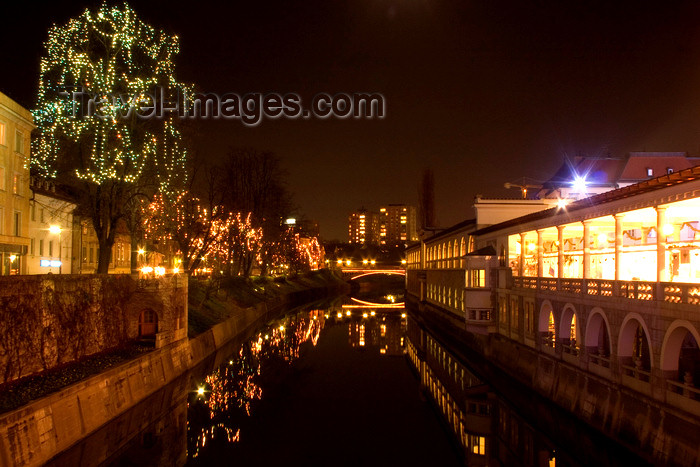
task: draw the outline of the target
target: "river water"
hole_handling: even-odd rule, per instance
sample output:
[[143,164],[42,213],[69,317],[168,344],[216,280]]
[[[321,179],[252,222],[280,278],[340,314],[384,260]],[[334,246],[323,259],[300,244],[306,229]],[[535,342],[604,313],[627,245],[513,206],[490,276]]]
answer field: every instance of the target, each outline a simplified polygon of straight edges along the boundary
[[[533,465],[641,465],[635,456],[560,413],[556,407],[518,407],[471,371],[468,362],[459,361],[437,337],[430,335],[402,306],[390,304],[403,298],[389,294],[382,297],[344,297],[325,303],[298,309],[267,324],[225,358],[218,358],[222,365],[183,376],[163,392],[102,429],[101,433],[53,460],[54,465],[93,465],[106,458],[105,465],[194,465],[384,466]],[[567,425],[542,430],[540,420]],[[113,454],[103,445],[112,444]]]

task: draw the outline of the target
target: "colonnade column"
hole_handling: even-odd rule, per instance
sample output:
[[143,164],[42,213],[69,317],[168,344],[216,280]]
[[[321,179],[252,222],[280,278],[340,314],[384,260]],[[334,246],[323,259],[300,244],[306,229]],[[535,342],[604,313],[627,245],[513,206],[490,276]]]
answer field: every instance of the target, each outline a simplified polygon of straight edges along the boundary
[[564,226],[562,225],[557,225],[558,237],[558,253],[557,262],[558,260],[557,277],[560,279],[564,277],[564,255],[563,251],[564,247],[564,240],[563,236]]
[[666,206],[656,206],[657,218],[656,239],[657,243],[657,281],[663,282],[668,281],[666,263],[666,236],[663,232],[666,221]]
[[542,230],[537,230],[537,277],[543,277],[543,270],[544,266],[543,261],[543,235]]
[[521,277],[523,277],[525,268],[524,266],[525,260],[526,250],[526,246],[525,242],[526,234],[524,233],[520,233],[520,237],[521,241],[520,242],[521,246],[520,250],[519,275]]
[[623,222],[624,214],[614,214],[615,224],[615,251],[614,255],[615,267],[615,272],[614,279],[619,282],[621,273],[621,266],[623,242]]
[[582,220],[583,228],[583,278],[590,278],[590,226],[591,220]]

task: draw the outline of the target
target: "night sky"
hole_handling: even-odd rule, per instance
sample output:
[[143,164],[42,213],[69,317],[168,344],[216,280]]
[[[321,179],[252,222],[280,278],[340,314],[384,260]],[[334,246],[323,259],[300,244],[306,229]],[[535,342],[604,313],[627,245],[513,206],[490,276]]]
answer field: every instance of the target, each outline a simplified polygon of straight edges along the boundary
[[[685,151],[698,156],[700,144],[700,2],[521,1],[336,0],[217,2],[201,0],[177,8],[174,1],[129,2],[147,23],[181,36],[178,78],[210,93],[297,92],[308,102],[318,92],[380,92],[386,97],[387,114],[384,120],[265,120],[253,129],[236,120],[200,122],[194,150],[213,159],[221,158],[230,145],[272,150],[283,159],[300,214],[319,221],[323,238],[347,240],[347,214],[361,206],[374,209],[385,203],[417,203],[417,188],[422,168],[429,167],[435,171],[437,216],[442,227],[472,216],[473,195],[518,196],[517,190],[505,191],[502,183],[526,177],[546,180],[566,158],[578,155],[623,155],[630,151]],[[62,24],[100,2],[35,5],[28,1],[3,4],[0,32],[0,90],[28,108],[33,108],[43,44],[52,23]]]

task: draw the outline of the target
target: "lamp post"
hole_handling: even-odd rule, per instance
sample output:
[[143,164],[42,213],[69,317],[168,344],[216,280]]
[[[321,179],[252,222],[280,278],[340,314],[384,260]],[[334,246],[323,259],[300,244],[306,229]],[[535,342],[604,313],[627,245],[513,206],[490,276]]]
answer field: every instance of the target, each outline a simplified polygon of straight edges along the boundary
[[58,235],[58,250],[59,256],[58,254],[59,264],[59,274],[62,274],[62,252],[61,235],[62,229],[60,226],[56,225],[52,225],[49,227],[49,231],[51,234]]

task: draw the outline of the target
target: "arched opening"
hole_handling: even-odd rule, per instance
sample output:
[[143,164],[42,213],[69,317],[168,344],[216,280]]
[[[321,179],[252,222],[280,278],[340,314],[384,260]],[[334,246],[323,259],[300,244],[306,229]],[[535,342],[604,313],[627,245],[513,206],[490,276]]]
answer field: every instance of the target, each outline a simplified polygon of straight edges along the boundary
[[621,329],[618,347],[618,355],[622,365],[631,368],[632,372],[628,371],[628,374],[639,377],[647,381],[649,376],[637,371],[649,372],[651,368],[651,355],[649,338],[641,317],[634,313],[625,318]]
[[700,337],[697,331],[692,324],[686,321],[677,321],[672,324],[666,334],[662,348],[661,364],[661,368],[668,379],[678,382],[690,387],[696,387],[700,386],[700,347],[698,344]]
[[591,361],[609,368],[609,358],[611,354],[611,344],[608,324],[602,311],[592,311],[589,317],[585,335],[585,344],[588,355],[591,357]]
[[566,305],[563,310],[561,320],[559,339],[563,346],[564,350],[570,353],[578,354],[579,331],[577,324],[577,319],[575,309],[572,305]]
[[158,331],[158,319],[157,315],[152,309],[146,309],[141,312],[139,316],[138,327],[138,333],[139,337],[144,338],[150,338],[155,337],[155,335]]
[[538,327],[538,331],[541,341],[544,346],[551,347],[555,346],[556,333],[555,332],[555,322],[552,305],[546,300],[542,305],[540,310]]

